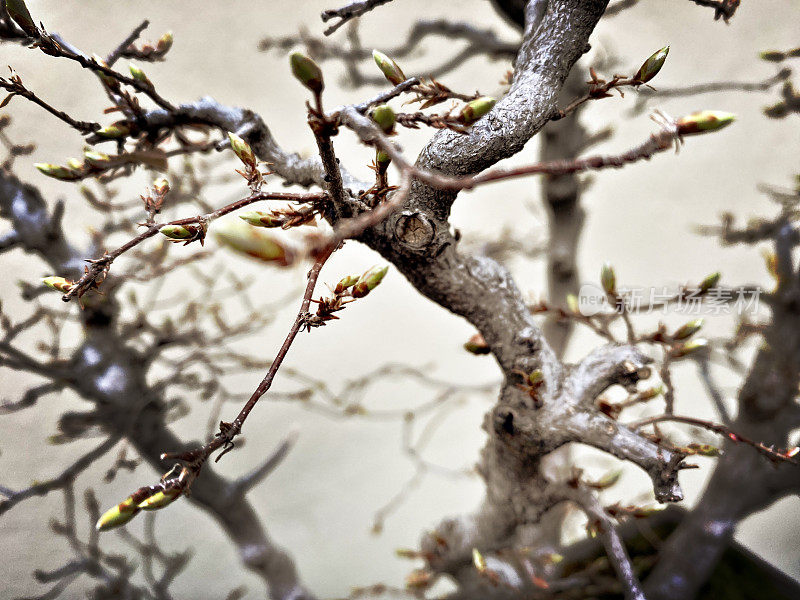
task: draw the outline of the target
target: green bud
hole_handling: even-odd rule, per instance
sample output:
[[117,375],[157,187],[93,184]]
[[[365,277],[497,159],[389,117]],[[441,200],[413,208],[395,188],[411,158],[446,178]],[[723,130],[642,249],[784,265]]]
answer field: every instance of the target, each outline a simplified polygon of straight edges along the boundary
[[359,276],[350,275],[342,278],[337,284],[334,290],[334,294],[340,294],[357,283],[360,278]]
[[677,121],[678,134],[684,136],[698,134],[715,131],[723,128],[731,124],[735,119],[735,114],[721,111],[705,110],[688,115],[681,118]]
[[132,495],[116,506],[104,513],[96,523],[96,530],[103,531],[118,527],[125,524],[131,520],[140,510],[134,501]]
[[577,296],[573,294],[567,294],[566,299],[567,307],[571,313],[580,313],[579,302]]
[[164,178],[157,179],[159,180],[154,181],[153,186],[154,190],[158,195],[163,196],[167,194],[170,190],[170,186],[168,180]]
[[388,81],[394,85],[398,85],[407,79],[406,77],[401,69],[396,62],[383,53],[377,50],[373,50],[372,55],[374,60]]
[[95,167],[102,168],[108,166],[110,162],[110,157],[106,154],[89,149],[84,151],[84,157],[87,163]]
[[195,236],[196,232],[180,225],[166,225],[161,227],[159,231],[168,238],[178,240],[184,240],[189,239]]
[[671,355],[674,358],[681,358],[707,350],[708,346],[708,341],[702,338],[698,338],[675,348],[672,350]]
[[354,298],[360,298],[365,296],[380,284],[380,283],[388,271],[388,265],[383,267],[374,266],[363,274],[353,288],[351,293]]
[[695,454],[702,456],[711,457],[717,457],[721,455],[721,451],[718,447],[708,444],[691,443],[693,444],[689,444],[687,448]]
[[477,548],[473,548],[472,554],[473,556],[473,563],[477,571],[481,573],[485,572],[487,569],[487,565],[485,559],[482,555]]
[[614,270],[610,263],[605,262],[601,270],[601,283],[605,292],[608,294],[615,294],[616,290],[616,279]]
[[67,293],[71,290],[74,283],[62,277],[56,276],[51,276],[42,279],[42,282],[48,287],[54,290],[58,291],[62,293]]
[[490,348],[483,337],[480,333],[475,333],[464,345],[464,349],[475,355],[485,355],[491,352]]
[[671,337],[675,340],[683,340],[688,338],[700,330],[704,323],[704,319],[700,318],[688,322],[681,326]]
[[181,490],[175,489],[173,488],[159,491],[150,496],[138,504],[138,508],[144,510],[156,510],[164,507],[168,505],[178,498],[181,494]]
[[373,119],[385,134],[391,134],[394,130],[396,118],[393,110],[387,103],[374,108],[371,114],[372,119]]
[[391,159],[387,153],[380,149],[376,151],[376,156],[375,160],[378,171],[380,174],[386,173],[391,162]]
[[228,135],[232,149],[240,160],[247,166],[255,168],[256,164],[256,157],[250,145],[240,137],[234,133],[229,132]]
[[273,228],[283,226],[284,220],[276,217],[273,213],[260,211],[250,211],[248,212],[239,213],[238,217],[251,225],[258,227]]
[[70,158],[67,162],[67,166],[74,171],[78,172],[83,170],[85,166],[84,162],[79,160],[75,158]]
[[704,293],[708,291],[716,286],[720,280],[721,276],[721,272],[716,272],[709,275],[703,279],[699,286],[700,293]]
[[[115,78],[111,76],[101,72],[96,72],[97,76],[101,79],[102,82],[110,88],[115,90],[119,88],[119,81]],[[108,67],[108,65],[102,57],[96,54],[92,54],[92,59],[98,64],[104,67]]]
[[248,226],[240,221],[225,221],[217,226],[215,232],[217,241],[235,251],[266,262],[271,262],[281,266],[287,266],[293,263],[295,256],[293,251],[272,234],[262,230]]
[[124,122],[117,122],[96,131],[95,134],[106,139],[116,139],[124,137],[130,134],[131,130],[129,125]]
[[786,58],[786,54],[784,52],[776,51],[764,51],[759,53],[759,58],[766,61],[773,62],[781,62]]
[[324,88],[324,82],[321,70],[317,64],[310,58],[300,52],[293,52],[290,56],[290,63],[293,74],[300,82],[315,94],[320,94]]
[[35,167],[41,172],[46,175],[53,178],[65,181],[72,181],[78,179],[80,176],[71,169],[67,167],[46,163],[35,163]]
[[18,25],[29,35],[33,37],[39,37],[40,33],[32,17],[29,12],[24,0],[6,0],[5,4],[7,12],[14,22]]
[[471,125],[490,111],[497,101],[492,97],[484,96],[471,101],[464,106],[458,116],[458,120],[465,125]]
[[162,35],[159,39],[157,43],[157,50],[162,54],[166,53],[172,46],[174,39],[173,34],[170,30]]
[[544,377],[542,371],[537,369],[530,373],[528,376],[529,383],[532,385],[536,385],[542,382]]
[[646,83],[653,79],[656,76],[663,66],[669,52],[669,46],[665,46],[650,56],[642,65],[633,78],[636,82]]
[[135,64],[131,63],[129,66],[129,68],[132,78],[142,83],[148,84],[152,83],[150,81],[142,69]]

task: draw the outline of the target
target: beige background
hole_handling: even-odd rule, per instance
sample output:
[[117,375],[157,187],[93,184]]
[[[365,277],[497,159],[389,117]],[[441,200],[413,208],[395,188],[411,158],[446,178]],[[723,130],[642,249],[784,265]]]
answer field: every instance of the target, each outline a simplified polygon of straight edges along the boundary
[[[476,478],[448,479],[431,475],[387,522],[382,536],[370,534],[372,516],[414,472],[400,451],[400,423],[355,419],[331,419],[268,398],[247,423],[248,446],[226,458],[221,469],[233,475],[249,470],[295,425],[301,438],[283,466],[251,495],[271,534],[294,553],[304,580],[321,595],[345,595],[352,586],[383,582],[399,584],[412,565],[394,556],[393,548],[414,546],[421,531],[446,515],[472,509],[480,499],[482,487]],[[656,104],[674,115],[709,107],[737,112],[740,121],[717,136],[690,140],[677,156],[667,154],[623,170],[598,174],[584,200],[589,213],[579,259],[584,281],[594,281],[604,260],[614,263],[621,283],[631,285],[676,285],[721,269],[728,284],[770,283],[757,249],[724,247],[690,233],[694,224],[714,222],[724,209],[746,217],[772,213],[775,207],[755,190],[758,183],[789,184],[800,148],[796,115],[784,121],[766,121],[759,110],[777,96],[774,92],[712,94]],[[144,66],[165,97],[180,103],[208,94],[225,103],[251,107],[264,116],[279,141],[289,148],[311,153],[314,142],[304,125],[304,90],[291,78],[284,56],[255,50],[261,36],[290,34],[302,26],[321,33],[319,12],[337,2],[73,2],[29,0],[34,17],[87,52],[107,53],[145,16],[152,21],[148,38],[173,29],[176,43],[166,63]],[[670,57],[656,83],[666,86],[725,79],[761,80],[776,70],[755,58],[759,49],[796,47],[800,1],[746,0],[730,26],[712,20],[710,11],[683,0],[643,0],[635,9],[601,24],[593,38],[594,49],[620,57],[618,70],[634,69],[655,49],[671,43]],[[499,377],[492,359],[467,356],[459,347],[472,332],[467,324],[419,297],[393,270],[371,298],[347,310],[342,321],[298,339],[286,364],[324,377],[332,387],[392,360],[425,367],[442,378],[475,384]],[[181,501],[159,519],[158,530],[167,548],[196,547],[190,568],[175,581],[176,597],[222,598],[236,585],[247,585],[250,599],[262,596],[261,584],[241,568],[234,551],[207,516]],[[66,457],[77,456],[97,442],[52,447],[45,443],[62,411],[86,406],[67,393],[40,400],[39,408],[0,419],[0,482],[15,488],[55,474]],[[0,570],[4,598],[43,592],[29,573],[59,566],[67,546],[49,533],[46,523],[61,507],[59,495],[25,502],[0,520],[0,540],[6,552]],[[78,240],[102,220],[84,206],[73,185],[44,178],[30,166],[36,161],[60,162],[81,152],[80,136],[23,100],[15,99],[6,110],[15,120],[10,132],[16,141],[37,141],[37,154],[18,165],[18,175],[39,186],[48,198],[67,198],[66,223]],[[465,193],[456,205],[452,222],[466,234],[491,237],[507,226],[528,239],[543,234],[538,182],[523,179]],[[0,63],[13,65],[29,87],[78,118],[97,119],[105,102],[92,76],[77,67],[16,46],[0,46]],[[397,0],[366,18],[361,32],[366,47],[394,45],[417,17],[467,18],[512,40],[516,34],[496,17],[486,2]],[[798,499],[787,500],[742,524],[737,538],[794,576],[800,577]],[[492,398],[478,394],[450,413],[425,456],[438,463],[460,468],[473,465],[484,437],[478,425]],[[633,95],[593,104],[584,117],[594,130],[613,122],[619,134],[599,150],[611,152],[627,149],[654,128],[645,115],[629,116]],[[495,94],[508,64],[475,59],[441,80],[455,89]],[[109,458],[79,479],[79,486],[92,486],[106,506],[157,475],[146,467],[119,476],[110,486],[97,479],[111,463]],[[48,275],[43,265],[16,252],[2,256],[2,301],[10,312],[21,307],[14,282]],[[226,256],[229,265],[260,279],[255,289],[259,298],[279,297],[301,284],[301,270],[286,274]],[[380,384],[365,400],[373,408],[403,408],[431,398],[434,392],[403,380]],[[713,416],[691,367],[676,371],[679,411]],[[322,279],[329,282],[380,261],[376,255],[351,243],[327,266]],[[236,346],[270,357],[279,344],[296,308],[294,299],[257,338]],[[377,90],[356,91],[339,86],[344,71],[333,63],[325,65],[329,105],[360,100]],[[430,41],[419,56],[402,62],[406,73],[424,75],[424,66],[455,52],[453,44]],[[632,470],[607,498],[648,501],[646,476]],[[534,296],[544,288],[541,263],[513,262],[520,286]],[[349,167],[366,177],[368,154],[345,133],[336,142]],[[193,414],[174,424],[180,435],[195,436],[203,429],[211,407],[197,403]],[[33,382],[32,378],[1,370],[3,396],[14,400]],[[701,459],[703,469],[681,475],[692,502],[713,464]],[[572,358],[583,356],[598,341],[583,331],[568,349]],[[589,452],[583,460],[589,471],[600,473],[614,464],[611,458]],[[416,153],[428,134],[411,132],[399,138],[410,155]],[[142,176],[118,185],[124,197],[135,198],[147,180]],[[708,317],[708,335],[727,335],[731,319]],[[244,192],[238,183],[209,198],[219,206]],[[715,370],[728,396],[735,393],[736,380],[726,369]],[[252,390],[261,374],[238,375],[236,388]],[[536,159],[535,141],[509,164]],[[657,315],[642,321],[679,323],[686,317]],[[119,544],[114,533],[102,536],[109,549]],[[293,384],[278,376],[277,389],[291,389]],[[65,597],[82,597],[80,582]],[[129,525],[132,532],[141,533],[141,519]]]

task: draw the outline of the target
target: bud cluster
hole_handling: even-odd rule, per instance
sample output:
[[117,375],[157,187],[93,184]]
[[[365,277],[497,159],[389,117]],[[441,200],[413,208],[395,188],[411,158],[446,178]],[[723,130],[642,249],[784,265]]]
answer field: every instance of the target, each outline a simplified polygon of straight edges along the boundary
[[388,266],[380,267],[376,265],[360,275],[349,275],[342,278],[333,289],[333,297],[311,300],[317,304],[317,310],[315,315],[309,315],[304,324],[307,329],[322,326],[328,321],[338,319],[335,313],[344,309],[345,305],[367,295],[379,285],[388,271]]
[[137,47],[136,44],[131,44],[123,51],[122,55],[127,58],[132,58],[150,62],[162,61],[167,53],[172,47],[174,39],[172,31],[168,31],[161,36],[156,43],[146,42]]
[[96,530],[103,531],[112,529],[126,524],[142,510],[157,510],[167,506],[179,498],[187,487],[187,482],[190,476],[188,471],[176,465],[173,469],[164,475],[159,483],[154,485],[140,488],[114,507],[105,512],[96,523]]

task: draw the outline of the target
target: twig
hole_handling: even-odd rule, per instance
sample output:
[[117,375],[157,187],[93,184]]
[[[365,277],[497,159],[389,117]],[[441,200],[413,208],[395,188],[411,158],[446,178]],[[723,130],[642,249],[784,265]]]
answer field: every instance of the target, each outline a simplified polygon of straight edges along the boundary
[[378,6],[391,2],[393,0],[357,0],[351,2],[345,6],[338,9],[332,9],[326,10],[321,13],[322,22],[326,22],[337,17],[339,20],[327,28],[324,33],[327,36],[333,33],[346,23],[352,19],[360,16]]
[[121,57],[126,49],[137,40],[141,34],[149,25],[149,20],[145,20],[133,30],[113,51],[109,53],[106,59],[106,63],[111,68],[117,60]]
[[320,201],[325,198],[325,193],[308,193],[304,194],[273,192],[257,192],[245,198],[227,205],[215,211],[204,215],[148,225],[147,229],[121,246],[97,259],[90,260],[90,265],[83,276],[73,284],[71,288],[62,298],[66,303],[75,297],[79,297],[96,285],[97,280],[106,274],[111,264],[120,256],[146,240],[156,235],[164,226],[171,225],[181,226],[202,223],[206,223],[258,201],[267,200],[280,200],[306,202]]
[[606,549],[606,553],[623,587],[625,600],[646,600],[624,544],[616,529],[612,520],[593,493],[583,488],[579,488],[569,495],[570,499],[577,503],[587,515],[594,528],[599,535]]
[[761,442],[757,442],[732,431],[727,426],[692,417],[670,414],[663,414],[650,417],[626,424],[627,427],[633,430],[637,430],[645,426],[663,422],[677,422],[697,426],[723,436],[734,442],[740,442],[751,446],[761,453],[773,460],[788,462],[799,466],[797,447],[781,451],[768,446]]

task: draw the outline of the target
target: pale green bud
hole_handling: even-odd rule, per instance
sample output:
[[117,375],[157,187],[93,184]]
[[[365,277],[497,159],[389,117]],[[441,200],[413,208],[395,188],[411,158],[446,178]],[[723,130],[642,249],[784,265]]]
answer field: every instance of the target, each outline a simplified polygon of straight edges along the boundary
[[678,134],[684,136],[705,133],[715,131],[723,128],[729,125],[734,121],[736,117],[733,113],[718,111],[705,110],[688,115],[681,118],[677,121]]
[[170,186],[168,180],[164,178],[161,178],[154,181],[153,186],[154,190],[158,195],[163,196],[167,194],[170,190]]
[[35,163],[35,167],[41,172],[46,175],[53,178],[65,181],[72,181],[78,179],[80,176],[71,169],[67,167],[48,163]]
[[116,506],[104,513],[99,519],[96,524],[96,530],[103,531],[118,527],[125,524],[131,520],[140,510],[135,501],[133,496],[130,496]]
[[252,149],[248,143],[240,137],[234,133],[229,132],[228,135],[232,149],[240,160],[246,165],[254,168],[256,164],[256,158]]
[[604,290],[607,294],[615,294],[616,290],[616,279],[615,272],[610,263],[606,263],[602,266],[601,273],[601,283]]
[[669,46],[665,46],[650,56],[642,65],[633,78],[636,82],[646,83],[653,79],[656,76],[663,66],[669,52]]
[[388,265],[383,267],[374,266],[362,275],[352,289],[352,296],[355,298],[360,298],[365,296],[380,284],[380,283],[388,271]]
[[672,350],[671,355],[674,358],[682,358],[690,355],[699,353],[708,349],[709,344],[708,340],[702,338],[698,338],[675,348]]
[[150,496],[138,504],[138,508],[144,510],[156,510],[164,507],[168,505],[178,498],[181,494],[180,490],[173,488],[159,491]]
[[162,35],[159,39],[157,43],[157,50],[162,54],[166,53],[172,46],[174,39],[172,31],[168,31]]
[[334,294],[340,294],[357,283],[361,277],[358,276],[350,275],[342,278],[337,284],[334,290]]
[[239,218],[252,225],[258,227],[273,228],[282,226],[285,221],[268,212],[258,211],[250,211],[238,214]]
[[490,111],[497,101],[492,97],[484,96],[471,101],[464,106],[458,116],[459,121],[466,125],[471,125]]
[[704,293],[715,287],[719,282],[721,278],[721,272],[716,272],[709,275],[703,279],[699,286],[699,292]]
[[275,263],[280,266],[288,266],[294,262],[295,254],[291,249],[272,234],[260,229],[248,226],[240,221],[226,221],[217,226],[215,232],[216,237],[219,242],[235,251],[263,261]]
[[138,65],[131,63],[129,66],[129,68],[132,78],[142,83],[147,84],[152,84],[142,69]]
[[87,163],[95,167],[101,168],[110,165],[110,157],[106,154],[96,151],[90,149],[84,150],[84,157]]
[[491,350],[481,333],[476,333],[464,344],[464,348],[469,352],[476,355],[482,355],[489,354]]
[[704,323],[704,319],[700,318],[688,322],[681,326],[672,336],[673,339],[678,340],[683,340],[688,338],[700,330]]
[[290,56],[290,63],[293,74],[300,82],[315,94],[320,94],[324,88],[324,82],[321,70],[317,64],[312,59],[300,52],[293,52]]
[[195,236],[196,232],[186,227],[179,225],[166,225],[161,227],[159,231],[168,238],[176,240],[184,240],[189,239]]
[[70,292],[74,284],[70,281],[62,277],[56,276],[51,276],[42,279],[42,282],[48,287],[54,290],[58,291],[62,293],[66,293]]
[[116,139],[124,137],[130,134],[131,130],[129,125],[124,122],[117,122],[96,131],[95,134],[106,139]]
[[396,118],[394,111],[389,105],[383,104],[374,108],[371,114],[372,119],[373,119],[385,134],[391,134],[394,130]]
[[406,77],[401,69],[396,62],[383,53],[377,50],[373,50],[372,55],[374,60],[388,81],[394,85],[398,85],[407,79]]

